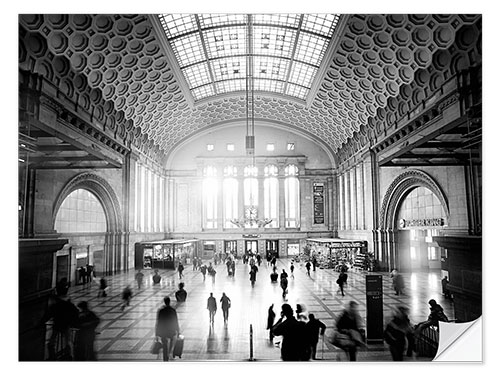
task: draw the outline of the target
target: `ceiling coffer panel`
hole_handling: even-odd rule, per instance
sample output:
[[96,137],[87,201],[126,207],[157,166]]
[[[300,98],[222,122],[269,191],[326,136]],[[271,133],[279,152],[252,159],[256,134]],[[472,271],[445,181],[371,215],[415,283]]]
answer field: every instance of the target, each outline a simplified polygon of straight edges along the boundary
[[[192,106],[184,96],[181,86],[187,84],[177,80],[165,54],[161,39],[167,40],[165,33],[157,34],[153,25],[154,16],[138,15],[20,15],[19,23],[30,35],[19,50],[34,56],[49,54],[52,58],[52,66],[44,69],[48,76],[69,68],[78,77],[86,77],[90,87],[101,92],[104,100],[114,103],[115,110],[123,112],[128,120],[166,153],[182,140],[200,130],[223,121],[240,120],[245,118],[245,96],[240,90],[244,89],[244,58],[224,54],[210,61],[211,67],[197,66],[197,50],[187,51],[182,59],[191,59],[190,75],[206,79],[211,73],[220,81],[219,86],[199,84],[193,91],[193,97],[226,94]],[[326,69],[318,69],[304,61],[286,60],[278,54],[263,55],[256,68],[261,68],[260,77],[256,76],[255,118],[290,124],[326,141],[335,150],[339,148],[376,114],[378,109],[386,107],[390,98],[398,96],[401,87],[420,80],[418,71],[430,67],[437,53],[444,53],[454,42],[462,26],[471,27],[481,15],[398,15],[348,15],[344,27],[338,30],[338,43],[327,61],[321,62]],[[255,15],[254,19],[276,27],[297,27],[297,15]],[[303,95],[304,87],[294,80],[294,73],[318,82],[309,106],[289,97]],[[183,35],[197,28],[195,15],[185,15],[186,20],[178,24],[172,35]],[[228,20],[222,15],[215,16],[199,15],[197,23],[217,27]],[[298,48],[294,52],[304,60],[319,47],[310,43],[308,47]],[[313,15],[302,15],[302,27],[319,27]],[[229,87],[220,83],[223,76],[235,78]],[[286,89],[281,99],[265,93]],[[291,70],[285,85],[280,80],[287,69]],[[237,38],[238,34],[227,32],[227,39]],[[323,72],[322,78],[314,76],[319,72]],[[68,59],[70,67],[61,62]],[[242,27],[236,20],[234,27]],[[58,55],[67,59],[58,61]],[[208,52],[217,55],[217,50]]]

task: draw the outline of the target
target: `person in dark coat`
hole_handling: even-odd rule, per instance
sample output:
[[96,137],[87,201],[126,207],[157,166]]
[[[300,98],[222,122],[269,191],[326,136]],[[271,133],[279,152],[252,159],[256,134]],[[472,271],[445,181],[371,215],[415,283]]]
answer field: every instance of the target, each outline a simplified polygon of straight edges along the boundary
[[439,305],[433,298],[428,302],[430,306],[430,313],[427,320],[418,324],[415,330],[415,334],[418,335],[425,328],[430,326],[434,326],[439,327],[439,321],[446,322],[450,321],[446,315],[445,316],[444,310],[441,305]]
[[397,270],[398,269],[394,269],[391,273],[392,283],[393,281],[393,287],[395,291],[395,295],[402,295],[405,287],[404,280],[402,276]]
[[107,282],[105,278],[103,277],[102,277],[99,282],[99,287],[98,296],[97,296],[98,298],[102,296],[102,297],[106,297],[107,295],[106,291],[107,289]]
[[[285,276],[283,278],[283,273],[280,275],[282,276],[280,281],[280,285],[283,291],[282,295],[285,300],[285,298],[287,293],[288,281],[287,277]],[[286,273],[284,274],[286,275]]]
[[182,282],[178,284],[179,289],[176,291],[175,295],[177,302],[185,302],[187,297],[187,293],[183,286],[186,285]]
[[316,257],[313,257],[312,262],[313,268],[313,272],[315,272],[317,267],[317,261]]
[[180,333],[177,314],[174,308],[170,307],[170,298],[165,296],[164,301],[165,306],[158,310],[156,326],[155,332],[156,336],[161,338],[163,349],[163,360],[168,361],[171,356],[177,340],[177,338]]
[[213,293],[210,293],[210,295],[208,299],[207,300],[207,308],[209,311],[209,316],[210,324],[213,325],[214,323],[214,317],[216,313],[217,309],[217,305],[215,297],[213,297]]
[[268,311],[267,324],[266,329],[270,330],[269,331],[269,338],[270,342],[272,342],[274,337],[272,330],[274,323],[276,315],[273,309],[274,305],[273,303],[269,308]]
[[141,271],[142,270],[138,270],[137,274],[135,275],[135,279],[137,283],[138,289],[140,289],[142,288],[144,275]]
[[288,304],[283,304],[280,318],[272,329],[272,334],[275,336],[284,336],[281,345],[281,357],[283,361],[308,361],[310,354],[308,348],[307,333],[305,323],[297,321],[293,315],[293,308]]
[[307,275],[310,276],[310,273],[311,263],[308,261],[305,266],[307,271]]
[[445,298],[450,298],[451,300],[451,294],[448,288],[449,281],[447,276],[443,276],[445,277],[441,280],[442,288],[442,292]]
[[179,278],[182,279],[183,275],[184,266],[183,266],[182,262],[179,262],[178,267]]
[[249,273],[250,275],[250,279],[252,287],[254,287],[256,280],[256,272],[253,267]]
[[316,358],[316,352],[317,346],[319,339],[319,335],[324,336],[324,334],[326,329],[326,325],[318,319],[315,318],[314,314],[309,314],[309,320],[306,324],[306,328],[308,336],[308,340],[310,347],[311,356],[314,361]]
[[77,324],[78,329],[75,341],[75,360],[80,361],[95,361],[97,360],[94,348],[94,344],[96,332],[95,331],[101,320],[96,315],[96,314],[88,309],[88,305],[86,301],[80,301],[77,306],[80,310],[78,317]]
[[220,300],[221,306],[223,313],[224,324],[227,324],[228,321],[229,309],[231,306],[231,301],[229,297],[223,292]]
[[391,321],[387,325],[383,334],[384,339],[389,346],[393,361],[403,361],[404,353],[405,349],[407,349],[407,355],[411,356],[413,343],[413,331],[408,316],[408,308],[401,306],[396,309],[396,310]]
[[207,270],[207,268],[205,264],[202,264],[200,267],[200,272],[202,273],[203,277],[203,281],[205,281]]
[[82,265],[78,270],[79,279],[79,283],[84,284],[86,283],[86,272],[84,267]]
[[160,284],[161,280],[161,275],[160,277],[159,272],[160,271],[156,270],[155,269],[154,274],[152,278],[153,282],[153,285],[157,285]]
[[342,312],[338,319],[336,323],[336,328],[340,333],[348,335],[351,339],[354,344],[345,349],[349,355],[350,361],[356,361],[357,346],[362,344],[360,329],[361,329],[361,318],[358,313],[357,308],[358,304],[354,301],[350,301],[347,308]]
[[342,269],[341,271],[337,280],[338,281],[336,281],[339,286],[339,289],[343,297],[344,296],[345,296],[344,292],[344,288],[347,281],[347,275]]
[[129,285],[127,285],[122,292],[122,301],[121,310],[123,311],[125,307],[130,305],[130,302],[132,297],[132,293],[131,289]]
[[58,294],[50,297],[47,310],[44,316],[43,321],[44,323],[52,319],[52,332],[48,344],[48,348],[49,360],[56,360],[56,353],[55,349],[58,336],[62,340],[65,356],[69,357],[71,352],[70,347],[70,329],[77,326],[78,318],[78,308],[68,299],[66,294]]

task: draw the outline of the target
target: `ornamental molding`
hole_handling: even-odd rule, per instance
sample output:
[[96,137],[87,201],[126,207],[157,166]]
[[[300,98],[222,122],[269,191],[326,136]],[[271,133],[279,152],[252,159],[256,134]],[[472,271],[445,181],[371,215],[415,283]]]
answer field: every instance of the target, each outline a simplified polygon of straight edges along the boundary
[[94,194],[103,207],[106,216],[108,227],[106,232],[121,232],[123,227],[122,214],[119,201],[111,185],[103,178],[93,173],[88,172],[84,172],[72,178],[63,188],[59,194],[53,206],[52,215],[52,222],[54,228],[57,214],[63,201],[69,194],[78,189],[84,189],[89,191]]
[[380,211],[380,216],[379,230],[394,230],[398,228],[397,217],[397,211],[401,201],[407,194],[411,190],[418,187],[424,187],[430,190],[439,200],[445,213],[445,224],[449,222],[449,207],[447,198],[441,188],[433,178],[425,172],[418,170],[408,170],[397,176],[388,187],[384,197]]

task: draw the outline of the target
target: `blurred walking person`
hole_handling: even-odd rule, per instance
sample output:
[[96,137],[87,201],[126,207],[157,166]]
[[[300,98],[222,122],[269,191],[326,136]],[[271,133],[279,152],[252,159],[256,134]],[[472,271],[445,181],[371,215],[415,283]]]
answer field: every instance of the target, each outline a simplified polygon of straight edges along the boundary
[[96,333],[95,331],[100,322],[100,320],[95,313],[89,310],[87,301],[80,301],[77,306],[80,310],[78,316],[77,325],[78,329],[75,340],[75,361],[96,361],[97,359],[94,347]]
[[179,262],[178,266],[177,270],[178,269],[179,278],[182,279],[183,277],[183,273],[184,267],[182,263],[183,262]]
[[142,270],[138,270],[138,271],[135,276],[135,279],[137,283],[138,289],[140,289],[142,288],[144,275],[141,271]]
[[130,303],[132,296],[132,291],[129,285],[127,285],[122,292],[122,301],[121,308],[122,312],[125,308],[125,307],[130,305]]
[[343,347],[339,346],[348,353],[350,361],[356,361],[357,347],[358,346],[363,344],[361,333],[361,318],[358,312],[358,303],[354,301],[350,301],[348,305],[340,315],[337,320],[336,325],[336,329],[340,334],[345,336],[345,341],[348,341],[348,345]]
[[412,355],[413,343],[414,342],[413,335],[413,331],[408,316],[409,309],[400,305],[395,311],[392,319],[387,325],[383,334],[384,339],[389,346],[393,361],[403,361],[405,349],[406,349],[408,357]]

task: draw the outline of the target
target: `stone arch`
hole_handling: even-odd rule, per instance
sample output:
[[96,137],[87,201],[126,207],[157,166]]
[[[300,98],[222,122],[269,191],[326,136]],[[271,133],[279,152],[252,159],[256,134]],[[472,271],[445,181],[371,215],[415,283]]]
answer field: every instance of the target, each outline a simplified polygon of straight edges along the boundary
[[385,193],[381,208],[379,229],[397,229],[397,217],[398,209],[402,201],[411,190],[418,187],[425,187],[431,191],[439,200],[445,212],[445,224],[449,223],[449,208],[448,201],[443,191],[434,179],[425,172],[417,170],[407,170],[396,177],[390,185]]
[[102,205],[105,213],[108,226],[107,232],[121,232],[122,228],[122,218],[121,211],[118,199],[111,185],[101,177],[89,172],[85,172],[73,177],[64,187],[59,194],[54,204],[52,214],[52,226],[55,227],[55,220],[60,207],[65,198],[72,192],[78,189],[84,189],[89,191],[94,194]]

